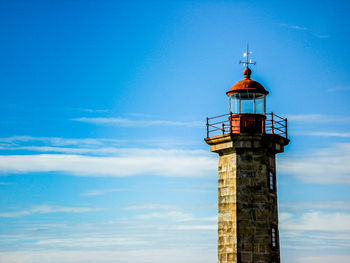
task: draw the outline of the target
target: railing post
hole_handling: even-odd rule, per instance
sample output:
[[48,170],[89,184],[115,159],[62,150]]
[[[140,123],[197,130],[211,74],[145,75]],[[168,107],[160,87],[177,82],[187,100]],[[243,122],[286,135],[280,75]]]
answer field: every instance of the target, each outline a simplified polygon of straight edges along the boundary
[[286,137],[288,140],[288,132],[287,121],[287,117],[285,120],[285,131]]
[[207,132],[207,139],[209,136],[209,119],[207,116],[206,120]]
[[225,129],[225,125],[226,124],[222,123],[222,135],[224,135]]
[[274,123],[273,116],[273,112],[271,112],[271,133],[274,134]]
[[232,135],[232,112],[230,112],[229,119],[230,135],[231,133]]
[[262,134],[265,134],[265,119],[262,119]]

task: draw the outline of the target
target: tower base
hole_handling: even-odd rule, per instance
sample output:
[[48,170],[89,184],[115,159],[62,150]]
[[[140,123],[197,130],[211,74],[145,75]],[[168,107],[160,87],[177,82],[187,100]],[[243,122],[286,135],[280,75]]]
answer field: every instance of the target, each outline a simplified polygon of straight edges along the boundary
[[288,144],[289,140],[281,136],[273,134],[227,134],[204,139],[210,146],[210,150],[219,154],[218,181],[218,263],[280,263],[280,256],[278,236],[278,216],[276,182],[276,169],[275,154],[284,151],[284,146]]

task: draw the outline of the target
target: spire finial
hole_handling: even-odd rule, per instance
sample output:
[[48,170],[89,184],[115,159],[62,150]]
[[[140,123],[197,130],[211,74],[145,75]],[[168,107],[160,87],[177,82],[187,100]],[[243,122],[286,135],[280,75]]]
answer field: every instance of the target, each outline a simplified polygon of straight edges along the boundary
[[246,68],[243,72],[243,73],[245,76],[245,78],[250,79],[251,71],[249,68],[249,64],[256,65],[256,62],[252,62],[252,61],[253,60],[249,59],[249,55],[253,53],[250,51],[249,50],[249,44],[247,44],[247,50],[243,55],[243,57],[246,57],[246,61],[239,61],[239,64],[242,64],[247,67]]

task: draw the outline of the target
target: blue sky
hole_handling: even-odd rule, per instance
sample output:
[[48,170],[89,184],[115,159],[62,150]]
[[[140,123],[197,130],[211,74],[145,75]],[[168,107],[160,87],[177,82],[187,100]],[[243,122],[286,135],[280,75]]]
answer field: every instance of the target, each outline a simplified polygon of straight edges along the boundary
[[291,143],[278,158],[278,183],[282,261],[286,263],[345,263],[350,262],[350,131],[350,110],[348,104],[350,97],[350,51],[347,47],[350,43],[350,4],[346,1],[81,1],[1,1],[0,54],[0,114],[0,261],[5,263],[20,262],[103,262],[139,263],[216,262],[217,158],[202,139],[206,136],[205,117],[228,113],[228,100],[225,93],[234,83],[242,79],[242,67],[238,63],[248,41],[256,64],[251,77],[260,82],[270,93],[267,98],[267,110],[288,118]]

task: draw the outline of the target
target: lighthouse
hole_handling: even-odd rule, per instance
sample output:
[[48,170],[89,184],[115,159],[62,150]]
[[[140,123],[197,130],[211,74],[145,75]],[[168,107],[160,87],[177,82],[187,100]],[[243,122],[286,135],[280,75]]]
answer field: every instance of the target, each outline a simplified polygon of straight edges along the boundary
[[280,254],[278,220],[276,154],[284,152],[284,148],[289,142],[287,128],[287,120],[273,113],[266,113],[266,98],[269,93],[260,83],[251,79],[252,72],[249,65],[254,64],[249,58],[250,52],[248,48],[245,54],[246,61],[241,62],[245,67],[243,74],[245,78],[233,85],[231,89],[226,92],[229,100],[228,113],[218,116],[207,118],[207,136],[205,140],[210,146],[211,152],[218,153],[219,160],[218,169],[218,263],[280,263]]

